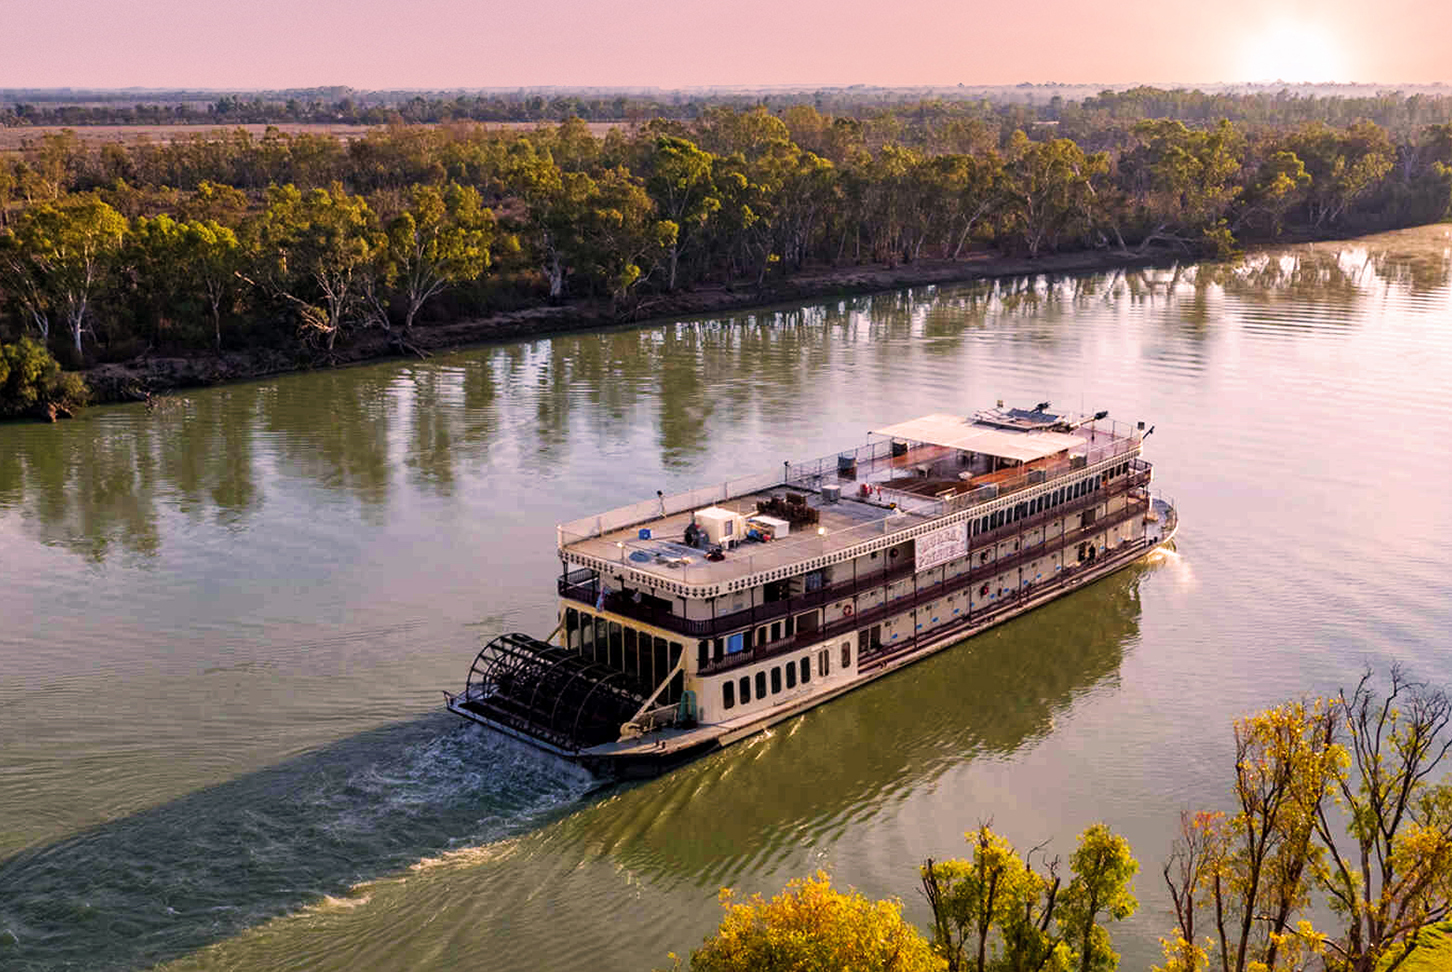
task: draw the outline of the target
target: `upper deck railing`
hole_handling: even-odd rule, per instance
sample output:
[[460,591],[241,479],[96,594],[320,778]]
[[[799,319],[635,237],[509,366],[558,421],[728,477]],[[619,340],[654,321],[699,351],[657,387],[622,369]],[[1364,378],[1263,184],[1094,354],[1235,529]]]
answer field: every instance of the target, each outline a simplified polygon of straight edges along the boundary
[[[572,570],[557,580],[559,596],[692,637],[714,637],[847,598],[913,574],[915,567],[910,558],[905,564],[854,573],[819,588],[771,602],[753,603],[747,608],[706,619],[684,618],[665,607],[636,601],[626,592],[602,589],[599,573],[589,569]],[[1135,494],[1150,482],[1150,463],[1134,459],[1130,473],[1103,484],[1100,489],[1047,510],[971,535],[969,554],[996,549],[1000,542],[1056,521],[1062,521],[1124,492]],[[1016,562],[996,557],[972,567],[974,578],[985,570],[1004,569]],[[1053,539],[1061,541],[1073,533],[1062,526]]]
[[[1062,459],[1029,467],[1022,475],[1001,477],[991,488],[981,488],[948,496],[928,496],[887,487],[873,489],[872,498],[851,497],[882,507],[883,517],[823,534],[805,533],[766,544],[732,550],[724,562],[698,562],[666,569],[649,562],[636,563],[628,558],[638,549],[655,559],[655,542],[642,543],[626,535],[617,540],[615,557],[622,565],[647,570],[683,585],[711,585],[774,570],[817,557],[826,556],[931,520],[992,502],[1025,489],[1051,483],[1082,468],[1089,469],[1118,456],[1131,454],[1139,448],[1141,437],[1125,423],[1089,422],[1075,433],[1087,440],[1078,460]],[[559,548],[634,526],[647,525],[662,517],[694,510],[771,489],[819,490],[823,484],[840,483],[847,490],[889,470],[902,470],[892,464],[892,440],[885,439],[802,463],[784,465],[783,472],[765,472],[634,504],[560,525],[556,530]],[[839,478],[839,464],[849,455],[856,468],[855,479]]]

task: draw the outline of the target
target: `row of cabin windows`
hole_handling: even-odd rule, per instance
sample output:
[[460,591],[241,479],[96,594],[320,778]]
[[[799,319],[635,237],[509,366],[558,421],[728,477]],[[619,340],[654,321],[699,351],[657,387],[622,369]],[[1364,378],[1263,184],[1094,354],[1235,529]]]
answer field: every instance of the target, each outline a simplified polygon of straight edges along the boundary
[[565,642],[568,647],[597,662],[625,672],[649,687],[656,687],[679,662],[683,647],[681,643],[668,640],[568,607],[565,613]]
[[[800,634],[807,634],[817,629],[820,619],[815,609],[763,625],[755,629],[754,644],[758,647]],[[738,635],[714,639],[710,641],[703,639],[698,642],[698,668],[704,668],[712,661],[721,661],[726,654],[752,647],[752,633],[748,631]]]
[[1102,483],[1100,479],[1127,472],[1129,464],[1125,462],[1099,475],[1084,479],[1029,500],[984,516],[974,522],[972,531],[974,535],[991,531],[999,527],[1054,508],[1063,503],[1072,501],[1098,489]]
[[[804,656],[797,660],[756,672],[754,678],[755,698],[762,699],[768,697],[768,686],[771,695],[795,688],[799,682],[803,685],[809,684],[812,677],[812,656]],[[727,680],[722,683],[722,702],[724,710],[735,707],[738,696],[742,705],[748,704],[752,700],[753,676],[742,676],[737,681]],[[825,677],[830,674],[831,658],[830,648],[818,651],[817,662],[818,677]],[[843,642],[841,646],[841,661],[844,671],[851,667],[851,642]]]

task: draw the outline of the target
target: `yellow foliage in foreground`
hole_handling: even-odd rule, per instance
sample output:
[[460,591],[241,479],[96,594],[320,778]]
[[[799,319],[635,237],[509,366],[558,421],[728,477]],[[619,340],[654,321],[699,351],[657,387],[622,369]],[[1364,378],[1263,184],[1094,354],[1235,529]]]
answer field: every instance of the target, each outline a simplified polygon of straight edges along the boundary
[[791,881],[785,890],[767,901],[759,893],[743,903],[734,903],[730,888],[720,894],[726,913],[719,928],[691,957],[691,972],[939,972],[946,967],[944,961],[934,954],[927,940],[901,916],[901,903],[895,900],[870,901],[852,888],[843,893],[832,888],[828,874],[819,871],[814,877]]

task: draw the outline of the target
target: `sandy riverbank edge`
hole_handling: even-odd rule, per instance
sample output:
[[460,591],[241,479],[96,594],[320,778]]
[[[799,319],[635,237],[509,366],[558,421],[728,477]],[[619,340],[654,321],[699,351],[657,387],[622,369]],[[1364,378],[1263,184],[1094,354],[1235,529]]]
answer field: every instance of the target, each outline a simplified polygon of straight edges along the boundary
[[[632,324],[643,325],[687,317],[731,313],[767,306],[882,293],[910,287],[967,283],[986,279],[1044,274],[1066,274],[1165,266],[1185,257],[1165,250],[1131,254],[1114,251],[1084,251],[1027,258],[980,253],[958,260],[923,260],[890,268],[878,265],[810,269],[764,286],[704,287],[643,301],[635,313],[621,317],[605,301],[574,300],[444,324],[416,326],[407,337],[408,345],[426,353],[442,352],[499,340]],[[294,351],[267,348],[171,357],[145,355],[129,361],[99,365],[81,373],[91,388],[94,403],[133,401],[179,389],[262,378],[289,372],[411,356],[398,342],[398,332],[359,331],[328,360]]]

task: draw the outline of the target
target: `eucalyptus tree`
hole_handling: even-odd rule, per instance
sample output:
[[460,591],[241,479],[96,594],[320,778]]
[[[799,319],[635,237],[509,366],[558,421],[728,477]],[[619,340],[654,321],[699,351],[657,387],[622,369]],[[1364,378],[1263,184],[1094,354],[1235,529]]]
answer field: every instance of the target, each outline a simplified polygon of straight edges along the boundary
[[562,171],[547,151],[538,151],[529,139],[518,139],[511,146],[503,165],[501,178],[509,193],[522,202],[525,210],[521,228],[548,283],[548,296],[551,301],[557,301],[565,295],[568,274],[580,255],[583,244],[581,229],[590,199],[596,190],[594,181],[587,173]]
[[1306,200],[1310,225],[1317,228],[1336,224],[1353,203],[1381,185],[1394,166],[1397,151],[1387,133],[1373,122],[1359,121],[1341,130],[1317,122],[1291,134],[1287,141],[1289,147],[1303,162],[1311,180]]
[[674,224],[676,228],[673,242],[667,247],[665,288],[671,292],[677,289],[680,258],[702,239],[709,223],[721,207],[721,195],[713,177],[714,156],[685,138],[662,136],[657,139],[647,162],[646,189],[654,200],[662,218]]
[[1129,216],[1136,221],[1141,248],[1156,242],[1169,242],[1188,247],[1199,246],[1227,214],[1243,191],[1239,179],[1245,148],[1243,137],[1226,121],[1208,130],[1191,130],[1176,120],[1141,121],[1133,128],[1133,143],[1121,154],[1116,167],[1116,182],[1134,210]]
[[496,226],[492,211],[484,206],[476,188],[450,183],[442,188],[417,184],[408,192],[408,208],[389,223],[387,230],[387,261],[394,286],[405,303],[404,330],[411,330],[417,314],[425,303],[451,285],[476,279],[483,274],[490,264],[490,246],[495,236]]
[[374,271],[386,241],[368,204],[360,197],[348,195],[336,182],[330,189],[315,189],[303,192],[292,185],[268,187],[267,207],[250,228],[252,251],[264,288],[296,307],[301,336],[331,353],[340,334],[354,321],[368,318],[356,316],[368,284],[366,276]]
[[583,231],[592,265],[617,305],[624,300],[656,270],[661,255],[675,243],[676,224],[658,219],[654,203],[639,179],[622,166],[602,172],[598,180],[593,180],[587,202]]
[[1003,213],[1009,232],[1021,242],[1031,258],[1046,247],[1055,248],[1063,235],[1076,229],[1087,230],[1093,219],[1096,190],[1092,181],[1109,170],[1108,153],[1087,154],[1071,140],[1063,138],[1036,143],[1020,130],[1013,133],[1008,148],[1002,185]]
[[82,336],[90,330],[91,302],[110,272],[127,230],[126,220],[110,206],[92,196],[70,197],[58,204],[45,204],[26,210],[7,233],[0,260],[8,289],[14,293],[44,341],[50,337],[50,314],[56,313],[64,320],[78,358],[82,353]]
[[1246,204],[1231,229],[1235,229],[1258,213],[1268,218],[1270,234],[1277,237],[1281,232],[1286,214],[1302,201],[1313,181],[1302,160],[1292,151],[1280,150],[1274,152],[1261,163],[1245,195]]
[[1002,176],[1002,164],[995,152],[981,156],[962,154],[944,154],[921,159],[915,168],[914,181],[922,196],[925,209],[932,214],[932,222],[924,224],[917,248],[930,240],[935,230],[944,257],[956,259],[960,256],[974,233],[992,216],[1000,203],[999,186]]
[[220,351],[222,342],[222,321],[224,309],[232,305],[235,299],[243,255],[242,246],[236,233],[231,227],[209,220],[188,220],[182,224],[182,249],[193,276],[194,284],[201,292],[212,318],[214,350]]

